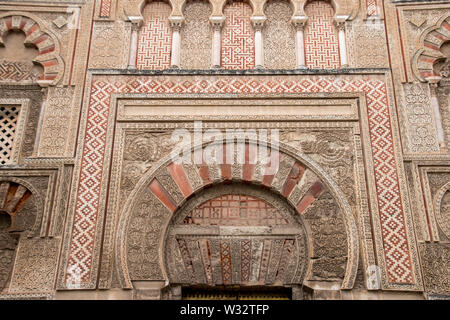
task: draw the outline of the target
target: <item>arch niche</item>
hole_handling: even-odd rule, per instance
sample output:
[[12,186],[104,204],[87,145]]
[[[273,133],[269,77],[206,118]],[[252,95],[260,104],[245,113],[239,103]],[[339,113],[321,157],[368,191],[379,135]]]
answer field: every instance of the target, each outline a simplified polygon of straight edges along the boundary
[[[280,143],[278,148],[272,150],[269,165],[254,160],[258,148],[256,144],[247,141],[237,146],[234,153],[235,164],[177,164],[168,156],[157,163],[140,180],[128,198],[120,218],[116,247],[118,274],[123,288],[133,288],[132,281],[164,281],[168,284],[181,285],[250,285],[279,286],[302,285],[306,278],[313,280],[318,277],[341,281],[342,289],[352,289],[355,280],[358,263],[358,238],[356,224],[349,205],[340,189],[327,173],[306,155]],[[191,158],[210,152],[210,147],[198,146],[191,149]],[[342,276],[336,276],[327,264],[336,263],[340,261]],[[238,164],[237,150],[245,150],[245,162]],[[278,158],[279,165],[275,167],[271,165]],[[341,260],[332,260],[339,254]],[[336,250],[329,250],[334,244]],[[329,231],[338,228],[337,232]]]

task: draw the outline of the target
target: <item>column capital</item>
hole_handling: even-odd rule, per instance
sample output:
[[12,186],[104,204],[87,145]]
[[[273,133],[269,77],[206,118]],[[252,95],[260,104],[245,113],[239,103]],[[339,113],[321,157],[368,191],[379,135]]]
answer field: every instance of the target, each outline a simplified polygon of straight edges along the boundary
[[212,26],[214,31],[220,31],[222,28],[223,24],[225,20],[225,17],[223,16],[211,16],[209,19],[210,22]]
[[295,26],[297,30],[301,30],[305,27],[308,20],[308,17],[306,16],[295,16],[291,18],[291,23]]
[[265,22],[268,19],[264,16],[252,16],[250,19],[253,27],[255,30],[256,31],[261,31],[263,27]]
[[180,16],[170,16],[168,19],[170,25],[174,32],[175,31],[180,31],[181,28],[185,20],[184,17]]

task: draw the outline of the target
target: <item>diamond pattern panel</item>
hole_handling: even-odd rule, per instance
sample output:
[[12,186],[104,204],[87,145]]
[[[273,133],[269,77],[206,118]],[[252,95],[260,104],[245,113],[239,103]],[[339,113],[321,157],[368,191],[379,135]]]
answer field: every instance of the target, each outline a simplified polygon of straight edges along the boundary
[[90,103],[88,109],[87,126],[84,135],[83,150],[81,160],[81,172],[77,186],[78,190],[76,200],[73,230],[70,244],[68,269],[80,271],[82,283],[89,283],[91,276],[95,234],[101,231],[101,226],[97,225],[101,189],[104,183],[102,170],[105,159],[105,143],[108,132],[107,121],[110,111],[110,97],[112,93],[215,93],[219,94],[240,93],[316,93],[339,92],[365,92],[370,132],[370,139],[374,164],[375,182],[378,200],[379,213],[386,265],[388,283],[403,284],[414,283],[411,259],[406,231],[405,219],[399,185],[398,168],[393,141],[391,121],[385,82],[381,80],[369,80],[361,77],[347,76],[337,79],[333,76],[312,76],[278,77],[275,82],[273,77],[253,77],[249,76],[237,77],[213,77],[209,78],[191,77],[176,78],[168,76],[149,77],[121,76],[99,77],[93,78]]
[[310,1],[305,8],[305,12],[308,17],[308,21],[305,27],[305,46],[306,62],[308,67],[314,69],[338,69],[340,65],[339,48],[337,30],[334,24],[333,18],[334,14],[334,10],[330,3],[326,1]]
[[170,63],[172,34],[168,18],[171,13],[171,9],[170,5],[160,1],[148,3],[143,11],[144,23],[139,32],[139,36],[137,60],[137,68],[141,70],[144,69],[152,70],[159,69],[166,69],[170,67]]
[[252,10],[251,6],[243,2],[233,2],[233,3],[226,5],[224,9],[225,21],[222,31],[221,62],[222,69],[251,69],[255,67],[254,34],[253,28],[251,24],[250,18],[252,14]]

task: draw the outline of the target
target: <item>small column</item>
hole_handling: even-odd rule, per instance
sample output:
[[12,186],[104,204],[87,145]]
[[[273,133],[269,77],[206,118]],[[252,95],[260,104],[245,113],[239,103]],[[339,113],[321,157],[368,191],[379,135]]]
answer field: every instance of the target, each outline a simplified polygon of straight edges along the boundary
[[304,39],[304,28],[306,24],[308,18],[305,16],[300,16],[296,17],[293,17],[291,21],[294,25],[296,29],[296,47],[297,65],[297,69],[307,69],[306,62],[305,54]]
[[439,103],[436,91],[439,82],[442,78],[439,76],[435,76],[433,77],[429,77],[425,79],[429,82],[430,87],[431,105],[434,114],[436,125],[438,142],[440,146],[441,150],[446,149],[446,147],[444,135],[444,131],[442,123],[442,119],[439,107]]
[[339,48],[341,63],[341,68],[346,68],[348,67],[347,48],[346,44],[345,25],[345,21],[346,21],[348,17],[346,16],[337,16],[335,22],[336,20],[336,25],[338,29],[338,34]]
[[143,21],[143,17],[128,17],[132,24],[131,29],[130,51],[129,56],[128,69],[136,69],[136,65],[138,46],[138,33]]
[[178,17],[169,17],[169,21],[172,28],[172,41],[171,62],[171,68],[180,68],[180,59],[181,41],[180,32],[182,25],[184,21],[184,18],[180,16],[176,16]]
[[212,16],[214,17],[210,17],[210,22],[212,26],[213,30],[213,34],[212,55],[212,68],[220,68],[221,66],[221,32],[223,24],[225,17],[221,16]]
[[266,20],[266,17],[262,16],[254,16],[250,18],[255,32],[255,68],[259,68],[259,69],[263,68],[264,64],[264,53],[263,44],[262,29]]

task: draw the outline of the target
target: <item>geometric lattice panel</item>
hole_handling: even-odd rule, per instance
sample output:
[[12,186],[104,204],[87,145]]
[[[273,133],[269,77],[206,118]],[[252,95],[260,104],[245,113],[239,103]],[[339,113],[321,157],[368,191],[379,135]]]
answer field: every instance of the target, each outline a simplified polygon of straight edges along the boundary
[[305,12],[308,17],[308,20],[304,30],[305,34],[305,50],[307,67],[313,69],[338,69],[340,65],[339,46],[337,32],[333,19],[334,14],[334,10],[330,3],[323,1],[310,1],[305,8]]
[[235,2],[226,5],[224,9],[225,20],[222,32],[221,61],[222,68],[227,69],[253,69],[255,66],[254,31],[250,19],[252,13],[252,9],[250,5],[243,2]]
[[294,69],[296,66],[295,40],[296,32],[294,26],[291,21],[292,14],[292,10],[288,1],[284,0],[273,0],[266,5],[265,12],[267,19],[263,28],[264,50],[264,66],[268,69]]
[[137,59],[137,69],[144,70],[149,70],[166,69],[170,67],[172,33],[168,18],[171,13],[171,8],[169,4],[159,1],[157,2],[152,2],[145,6],[143,12],[144,22],[139,32],[139,37]]
[[20,110],[20,106],[5,106],[1,105],[0,108],[0,164],[2,165],[10,163],[14,144],[14,140],[16,132],[17,123],[19,115]]
[[366,8],[367,16],[369,17],[379,15],[379,10],[380,10],[378,6],[377,0],[366,0]]
[[202,0],[191,0],[186,5],[183,12],[185,18],[185,22],[181,30],[181,53],[180,51],[181,68],[186,69],[208,69],[211,67],[212,33],[211,25],[209,20],[212,11],[209,3]]
[[289,223],[278,211],[278,210],[268,203],[260,199],[246,195],[224,195],[208,201],[197,207],[188,214],[184,221],[185,224],[208,225],[220,225],[224,226],[228,225],[239,226],[260,226],[283,225]]

